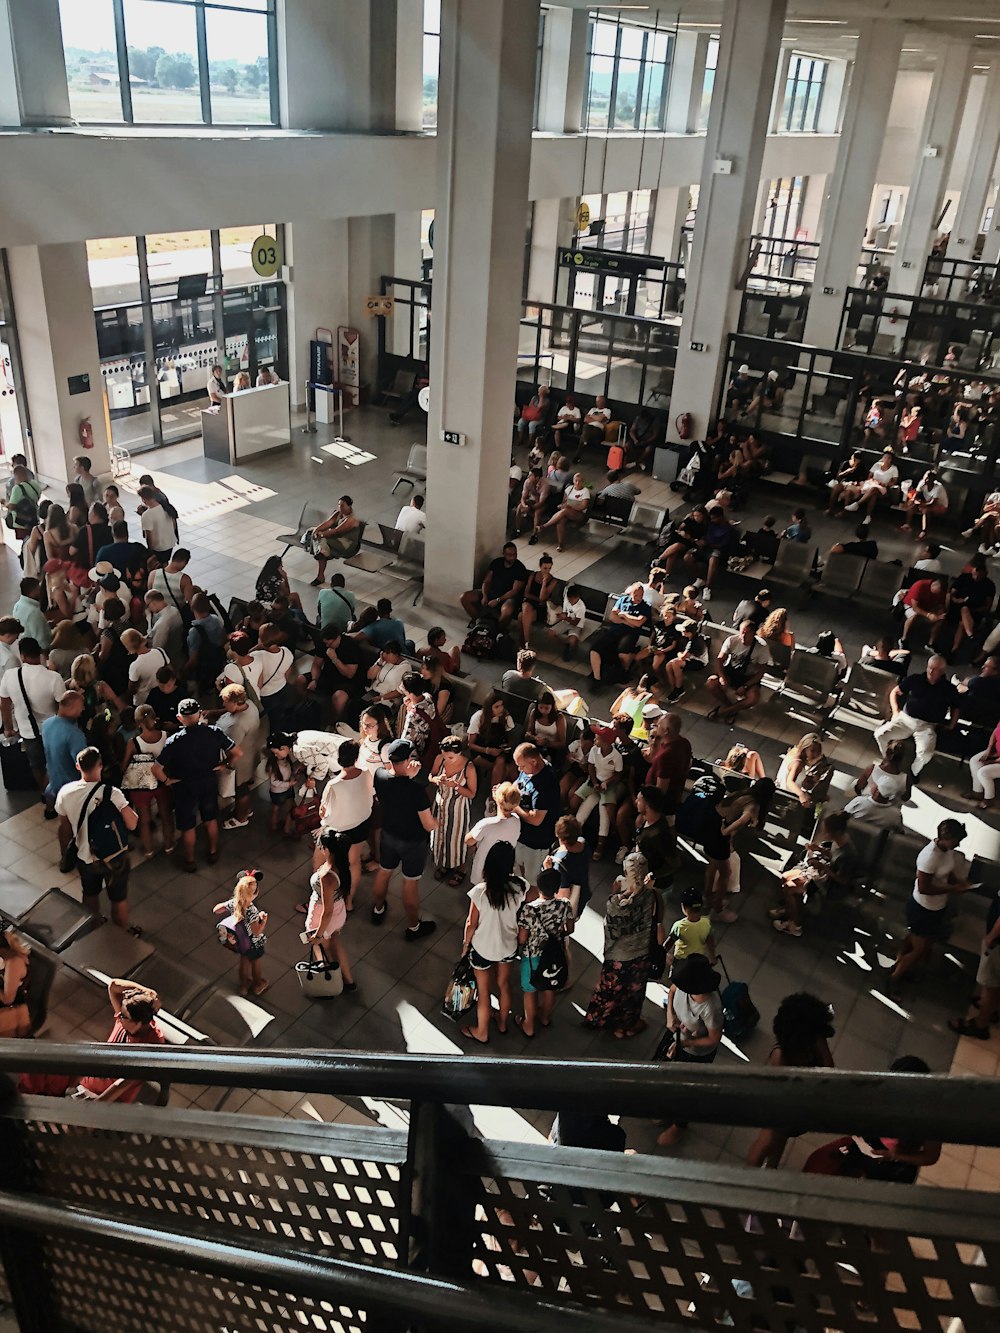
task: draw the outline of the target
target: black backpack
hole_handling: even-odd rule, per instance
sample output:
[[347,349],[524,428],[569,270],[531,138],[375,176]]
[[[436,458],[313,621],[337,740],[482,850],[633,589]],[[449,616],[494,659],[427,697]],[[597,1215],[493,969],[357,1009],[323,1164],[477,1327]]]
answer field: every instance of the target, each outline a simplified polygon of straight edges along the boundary
[[87,836],[91,851],[96,861],[109,869],[117,867],[128,854],[128,833],[121,815],[111,798],[112,785],[105,783],[100,799],[87,819]]
[[195,678],[200,688],[207,690],[211,688],[227,664],[226,650],[223,642],[216,644],[210,638],[202,622],[194,621],[193,625],[199,640],[195,665]]
[[469,631],[462,648],[463,652],[478,658],[492,658],[496,653],[499,637],[498,629],[495,622],[488,618],[482,617],[475,620]]

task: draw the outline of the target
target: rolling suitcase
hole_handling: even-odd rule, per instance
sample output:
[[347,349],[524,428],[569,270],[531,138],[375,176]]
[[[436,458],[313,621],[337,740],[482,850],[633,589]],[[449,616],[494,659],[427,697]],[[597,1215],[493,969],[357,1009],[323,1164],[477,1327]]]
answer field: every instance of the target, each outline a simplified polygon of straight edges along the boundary
[[27,756],[20,742],[0,744],[0,771],[4,786],[8,792],[38,791],[37,785],[29,764]]
[[725,1035],[731,1039],[738,1039],[746,1036],[755,1029],[760,1020],[760,1014],[752,1001],[747,983],[738,981],[733,982],[730,978],[723,959],[720,953],[718,961],[722,968],[727,983],[720,996],[724,1019],[723,1030]]

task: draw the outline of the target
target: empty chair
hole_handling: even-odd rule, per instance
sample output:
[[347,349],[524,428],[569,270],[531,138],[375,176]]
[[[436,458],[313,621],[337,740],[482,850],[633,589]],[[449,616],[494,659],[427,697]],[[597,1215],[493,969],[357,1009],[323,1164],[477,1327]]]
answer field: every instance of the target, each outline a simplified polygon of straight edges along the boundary
[[590,522],[603,523],[621,530],[625,529],[628,524],[633,507],[633,501],[628,497],[609,497],[591,507],[589,518]]
[[284,543],[282,558],[293,545],[300,545],[305,534],[324,522],[329,516],[329,509],[319,507],[310,503],[305,503],[302,509],[296,531],[291,534],[282,534],[277,537],[277,541]]
[[413,489],[418,483],[422,484],[426,482],[427,472],[427,446],[413,443],[410,448],[405,468],[394,472],[394,482],[391,493],[394,494],[401,484],[407,484]]
[[900,566],[869,559],[865,569],[858,592],[862,601],[887,609],[891,606],[893,598],[903,583],[903,572]]
[[767,577],[769,583],[783,583],[793,587],[802,587],[806,582],[812,569],[817,552],[817,545],[786,540],[781,540],[777,557]]
[[795,650],[792,655],[785,678],[775,697],[800,704],[810,708],[825,722],[834,702],[834,691],[839,681],[839,662],[821,655],[803,650]]
[[856,593],[861,582],[867,561],[865,557],[846,553],[834,553],[829,556],[824,567],[818,589],[835,596],[850,597]]
[[390,387],[382,389],[381,400],[382,405],[392,402],[398,402],[410,392],[414,381],[413,371],[399,369],[395,373]]
[[379,522],[378,526],[381,534],[383,545],[386,549],[395,553],[399,551],[401,541],[405,534],[399,529]]
[[859,819],[851,820],[848,830],[848,836],[851,848],[854,854],[858,878],[863,881],[873,878],[877,872],[888,831],[877,823]]
[[837,719],[872,730],[886,720],[889,712],[889,695],[899,679],[895,673],[883,670],[866,662],[856,662],[849,668],[834,715]]
[[668,518],[668,511],[664,508],[637,501],[633,502],[626,532],[627,539],[651,544],[658,541],[660,533]]
[[672,394],[674,377],[675,372],[673,367],[663,367],[657,381],[649,391],[647,402],[652,403],[661,397],[665,402],[669,402]]

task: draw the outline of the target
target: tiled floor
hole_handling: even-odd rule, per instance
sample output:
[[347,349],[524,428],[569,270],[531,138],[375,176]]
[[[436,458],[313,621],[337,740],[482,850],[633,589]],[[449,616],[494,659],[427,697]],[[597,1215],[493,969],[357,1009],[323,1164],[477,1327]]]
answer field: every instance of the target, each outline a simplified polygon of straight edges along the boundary
[[[458,954],[465,893],[425,878],[424,913],[438,921],[438,933],[412,946],[402,940],[399,900],[391,895],[389,923],[380,930],[368,921],[366,888],[344,935],[359,985],[358,993],[324,1004],[303,1000],[292,967],[302,954],[296,905],[307,892],[308,847],[273,839],[267,831],[267,803],[258,796],[250,829],[224,837],[220,863],[189,877],[161,855],[134,868],[130,890],[133,918],[162,952],[220,988],[188,1020],[216,1043],[457,1053],[467,1049],[453,1026],[438,1014],[441,994]],[[937,1072],[996,1074],[1000,1042],[956,1041],[944,1023],[964,1006],[974,962],[966,950],[931,968],[900,1009],[888,1004],[878,953],[888,956],[902,923],[902,902],[887,903],[858,915],[826,913],[797,941],[776,935],[766,918],[774,867],[787,848],[772,828],[758,845],[745,849],[739,922],[718,931],[729,973],[750,982],[763,1022],[749,1040],[720,1054],[721,1061],[764,1062],[771,1045],[770,1022],[781,996],[806,986],[835,1004],[837,1033],[833,1050],[840,1067],[880,1070],[903,1051],[922,1055]],[[391,431],[382,412],[367,409],[348,418],[354,450],[330,443],[332,432],[294,436],[292,451],[261,460],[237,473],[204,459],[196,442],[137,459],[136,471],[151,471],[181,511],[182,540],[192,550],[191,575],[222,598],[247,594],[279,534],[293,529],[304,502],[332,504],[345,489],[354,496],[356,511],[371,523],[392,523],[407,494],[390,495],[392,468],[402,465],[422,423]],[[606,863],[594,875],[595,899],[576,932],[573,990],[559,1001],[554,1030],[528,1043],[515,1029],[493,1039],[493,1055],[647,1059],[659,1038],[661,987],[649,987],[649,1032],[628,1044],[580,1028],[579,1019],[597,975],[601,944],[601,911],[614,870]],[[266,972],[272,986],[260,1000],[240,1000],[231,957],[215,943],[210,906],[231,887],[235,871],[249,863],[264,868],[263,904],[270,914]],[[752,740],[773,776],[782,752],[806,727],[777,703],[762,704],[735,732],[704,717],[708,706],[695,694],[682,703],[686,731],[698,756],[719,757],[736,738]],[[58,875],[55,835],[36,804],[0,791],[0,854],[12,869],[33,882],[78,892],[74,879]],[[224,1095],[213,1089],[174,1087],[172,1102],[334,1120],[398,1122],[399,1110],[383,1104],[276,1093]],[[959,811],[970,827],[969,849],[998,860],[998,826],[958,798],[966,774],[952,765],[941,788],[931,783],[905,812],[907,825],[926,834],[945,812]],[[46,1037],[103,1039],[108,1025],[100,989],[64,970],[56,980]],[[885,617],[859,617],[857,607],[817,600],[793,605],[792,624],[800,643],[811,643],[821,628],[836,627],[852,659]],[[458,642],[465,632],[462,612],[443,617],[411,604],[415,589],[388,576],[346,571],[360,600],[390,595],[415,639],[437,622]],[[607,562],[608,591],[616,591],[643,568],[622,544],[595,528],[556,555],[555,574],[590,582],[586,570],[612,553],[622,558],[618,587]],[[1000,1188],[998,1152],[954,1149],[925,1178],[936,1183]],[[694,1127],[677,1151],[683,1156],[743,1161],[752,1131]],[[875,751],[869,735],[835,725],[827,746],[838,768],[837,787],[843,791]],[[480,1113],[483,1124],[512,1138],[534,1139],[547,1130],[550,1117],[512,1112]],[[579,666],[546,661],[542,673],[553,685],[576,685],[598,716],[612,692],[588,690]],[[741,516],[746,527],[773,511],[782,523],[796,500],[777,488],[765,489]],[[285,566],[308,611],[315,606],[310,559],[292,549]],[[884,518],[877,527],[883,558],[907,555],[912,545]],[[721,578],[711,610],[714,620],[730,616],[743,586]],[[13,603],[19,570],[9,548],[0,566],[0,607]],[[643,500],[673,508],[679,501],[663,484],[642,478]],[[465,660],[463,666],[485,686],[500,673],[495,664]],[[630,1143],[650,1148],[655,1127],[629,1121]],[[821,516],[815,524],[826,546],[845,528]],[[815,1142],[807,1135],[793,1144],[788,1161],[798,1165]],[[448,521],[431,494],[427,505],[430,524]],[[600,458],[583,466],[589,481],[600,479]]]

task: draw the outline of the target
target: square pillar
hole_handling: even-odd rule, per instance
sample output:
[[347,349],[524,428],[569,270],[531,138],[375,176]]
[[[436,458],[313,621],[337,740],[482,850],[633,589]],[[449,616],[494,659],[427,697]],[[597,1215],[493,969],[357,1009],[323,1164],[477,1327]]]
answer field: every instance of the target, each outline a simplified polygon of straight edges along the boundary
[[[736,329],[742,293],[740,282],[746,266],[787,0],[724,0],[718,64],[706,139],[691,258],[688,264],[684,314],[677,357],[671,418],[684,411],[694,414],[696,434],[702,434],[715,408],[729,331]],[[676,438],[672,421],[670,438]]]
[[846,288],[856,283],[857,269],[891,105],[904,32],[902,23],[874,21],[861,25],[834,170],[830,176],[819,222],[822,241],[815,268],[804,333],[804,342],[819,347],[835,346]]
[[555,134],[579,133],[582,126],[586,50],[589,16],[585,9],[551,8],[546,15],[538,109],[537,130]]
[[0,0],[0,116],[4,125],[43,126],[71,126],[76,123],[71,114],[58,0]]
[[527,300],[548,303],[554,301],[556,255],[558,247],[572,245],[575,225],[575,200],[555,199],[535,200],[533,208],[531,241],[527,290]]
[[677,30],[674,36],[665,119],[665,128],[668,133],[687,134],[697,132],[700,112],[708,50],[711,34],[707,32]]
[[[72,242],[41,247],[19,246],[7,250],[13,301],[16,312],[25,392],[31,423],[35,468],[48,482],[66,482],[73,474],[73,458],[82,452],[77,431],[82,419],[89,418],[95,442],[91,455],[95,476],[110,477],[111,463],[105,402],[85,242]],[[89,375],[89,390],[71,394],[70,379]]]
[[[518,333],[522,292],[539,0],[492,0],[488,5],[443,0],[435,237],[434,310],[431,345],[425,576],[428,602],[454,609],[463,590],[476,586],[486,561],[499,551],[505,536]],[[442,429],[461,433],[462,445],[442,443]]]
[[655,191],[653,199],[653,220],[650,253],[672,262],[677,262],[682,231],[687,217],[690,195],[690,186],[669,187],[661,187]]
[[917,155],[888,284],[891,292],[914,295],[919,293],[943,201],[969,82],[974,54],[971,42],[942,39],[923,123],[917,139]]
[[1000,57],[994,57],[985,76],[985,85],[974,130],[971,150],[947,252],[949,258],[971,261],[991,186],[994,168],[1000,148]]
[[292,270],[292,280],[288,285],[288,347],[290,394],[293,407],[302,409],[306,402],[306,384],[311,372],[309,355],[311,342],[318,327],[331,328],[335,334],[337,325],[347,320],[348,219],[313,220],[286,224],[285,231],[288,262]]

